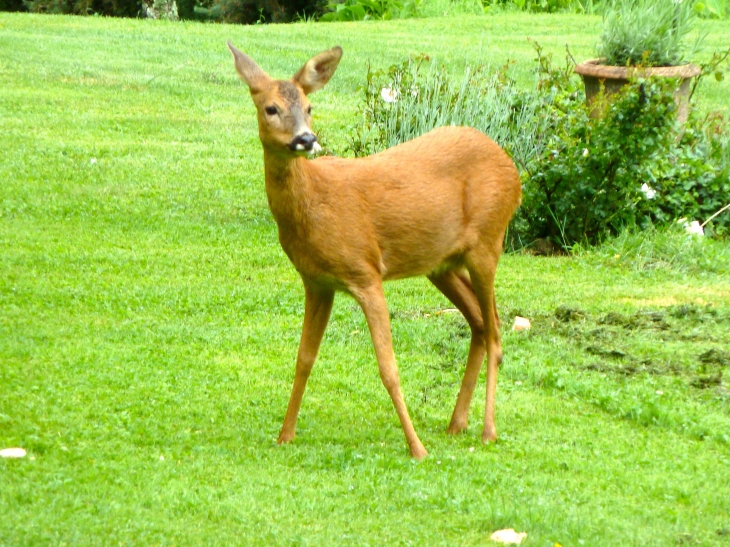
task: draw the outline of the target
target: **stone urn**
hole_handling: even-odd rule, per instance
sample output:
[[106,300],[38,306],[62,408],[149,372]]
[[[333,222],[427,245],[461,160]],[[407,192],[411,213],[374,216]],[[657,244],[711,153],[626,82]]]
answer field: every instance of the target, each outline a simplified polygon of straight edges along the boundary
[[575,66],[575,72],[583,77],[585,88],[587,105],[590,110],[589,115],[594,118],[602,116],[608,103],[596,100],[602,88],[606,97],[620,90],[623,86],[627,85],[630,79],[655,77],[670,78],[677,80],[678,84],[674,94],[677,105],[677,115],[680,123],[685,123],[688,116],[690,85],[691,78],[698,76],[701,72],[700,68],[693,64],[663,67],[623,67],[600,64],[602,59],[592,59]]

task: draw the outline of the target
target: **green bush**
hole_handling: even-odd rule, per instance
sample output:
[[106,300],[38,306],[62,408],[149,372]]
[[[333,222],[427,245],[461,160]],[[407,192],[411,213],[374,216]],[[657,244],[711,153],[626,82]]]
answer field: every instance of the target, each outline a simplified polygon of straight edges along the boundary
[[77,9],[75,0],[24,0],[25,5],[27,10],[31,12],[38,13],[63,14],[80,13]]
[[386,20],[414,17],[420,14],[420,10],[423,0],[346,0],[342,2],[331,3],[327,6],[331,11],[321,16],[320,20],[325,22],[344,21],[354,21],[371,19]]
[[593,13],[594,9],[594,4],[599,4],[599,1],[586,0],[582,1],[578,0],[487,0],[488,7],[511,7],[523,11],[553,13],[558,12]]
[[658,150],[667,148],[673,134],[675,104],[671,92],[658,82],[635,82],[617,95],[602,119],[590,119],[582,103],[557,101],[553,104],[549,143],[540,157],[528,166],[522,210],[518,218],[522,223],[519,231],[529,239],[544,238],[564,248],[580,241],[595,243],[627,226],[646,227],[651,224],[653,203],[642,190],[643,183],[652,180],[652,158]]
[[26,11],[26,7],[23,0],[0,0],[0,11],[15,12]]
[[195,12],[195,7],[197,4],[196,0],[177,0],[178,15],[181,20],[194,20],[198,18]]
[[698,0],[695,4],[695,9],[701,17],[716,19],[720,19],[730,17],[730,1],[726,0]]
[[542,113],[542,102],[537,95],[520,91],[507,75],[507,66],[495,73],[486,65],[469,66],[462,78],[453,78],[444,66],[430,62],[428,57],[421,55],[409,59],[386,70],[367,70],[361,118],[351,129],[348,150],[359,156],[368,155],[414,138],[440,126],[449,125],[462,125],[474,127],[489,135],[509,152],[518,164],[525,166],[545,145],[546,127]]
[[688,43],[689,35],[693,29],[697,13],[691,0],[682,1],[662,0],[609,0],[605,8],[603,19],[603,29],[598,50],[599,57],[604,58],[606,64],[618,66],[674,66],[686,63],[697,50],[705,34],[700,33],[694,43]]
[[84,15],[95,14],[107,16],[126,17],[138,17],[142,9],[142,4],[141,0],[24,0],[28,11],[39,13],[68,14]]
[[[729,120],[718,113],[691,119],[678,145],[669,146],[665,153],[656,156],[653,188],[656,192],[654,213],[659,223],[668,223],[680,216],[703,222],[730,202],[730,134],[726,131],[730,125]],[[707,224],[712,233],[722,235],[730,235],[730,210],[723,215],[719,215]]]
[[[441,125],[469,125],[488,134],[511,154],[522,174],[524,189],[523,203],[509,231],[510,246],[524,246],[539,241],[551,247],[568,249],[576,243],[595,244],[628,228],[644,229],[674,224],[680,218],[703,223],[730,201],[730,135],[726,119],[720,116],[692,117],[684,129],[677,124],[672,81],[636,80],[615,96],[602,119],[588,117],[583,89],[569,62],[562,68],[555,68],[538,46],[539,77],[533,92],[518,91],[504,69],[494,72],[482,66],[468,68],[465,77],[455,78],[422,56],[377,72],[368,68],[361,116],[351,129],[349,149],[361,157],[411,139]],[[730,210],[706,223],[708,233],[720,236],[730,235]]]
[[242,24],[291,22],[298,19],[317,18],[324,13],[326,6],[326,0],[207,0],[202,4],[198,4],[194,9],[195,18]]
[[[651,226],[668,226],[682,218],[704,222],[730,201],[730,135],[726,118],[719,115],[692,116],[684,128],[676,122],[673,91],[677,83],[671,80],[636,80],[615,96],[604,118],[594,119],[587,117],[581,83],[566,69],[553,69],[549,58],[543,56],[538,46],[541,77],[538,86],[543,94],[549,89],[545,112],[549,120],[549,141],[535,161],[527,166],[523,178],[525,186],[523,205],[513,224],[513,236],[527,242],[545,239],[555,246],[567,248],[578,242],[594,244],[627,228],[647,229]],[[730,214],[723,214],[706,223],[708,234],[730,236]]]

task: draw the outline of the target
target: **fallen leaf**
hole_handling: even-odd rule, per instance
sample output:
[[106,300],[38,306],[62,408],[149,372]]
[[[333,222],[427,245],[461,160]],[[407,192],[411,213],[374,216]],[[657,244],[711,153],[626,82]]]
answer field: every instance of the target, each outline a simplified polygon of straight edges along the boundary
[[513,529],[505,529],[494,532],[489,538],[493,541],[506,544],[521,544],[522,540],[526,538],[527,534],[524,532],[518,533]]
[[529,319],[518,316],[516,316],[513,323],[512,330],[517,331],[529,330],[531,327],[531,323]]
[[25,457],[27,453],[25,449],[15,447],[17,448],[7,448],[0,451],[0,457],[7,458],[20,458]]
[[454,308],[448,308],[446,309],[440,310],[433,313],[433,315],[438,315],[454,313],[459,313],[459,310]]

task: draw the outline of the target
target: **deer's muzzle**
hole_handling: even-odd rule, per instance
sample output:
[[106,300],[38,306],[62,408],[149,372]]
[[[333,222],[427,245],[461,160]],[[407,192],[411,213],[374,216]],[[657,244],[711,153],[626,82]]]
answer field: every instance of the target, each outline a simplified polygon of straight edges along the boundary
[[321,147],[317,141],[317,136],[310,132],[306,132],[297,136],[290,142],[288,146],[292,151],[299,152],[315,153],[321,150]]

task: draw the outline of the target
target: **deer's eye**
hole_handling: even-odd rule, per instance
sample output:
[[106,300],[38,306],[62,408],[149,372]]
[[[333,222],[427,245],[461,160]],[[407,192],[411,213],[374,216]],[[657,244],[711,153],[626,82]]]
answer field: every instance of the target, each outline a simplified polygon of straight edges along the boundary
[[311,115],[312,111],[312,109],[311,105],[310,105],[307,110],[307,114],[310,115]]
[[272,116],[277,114],[277,108],[273,106],[269,106],[265,108],[265,110],[266,114]]

